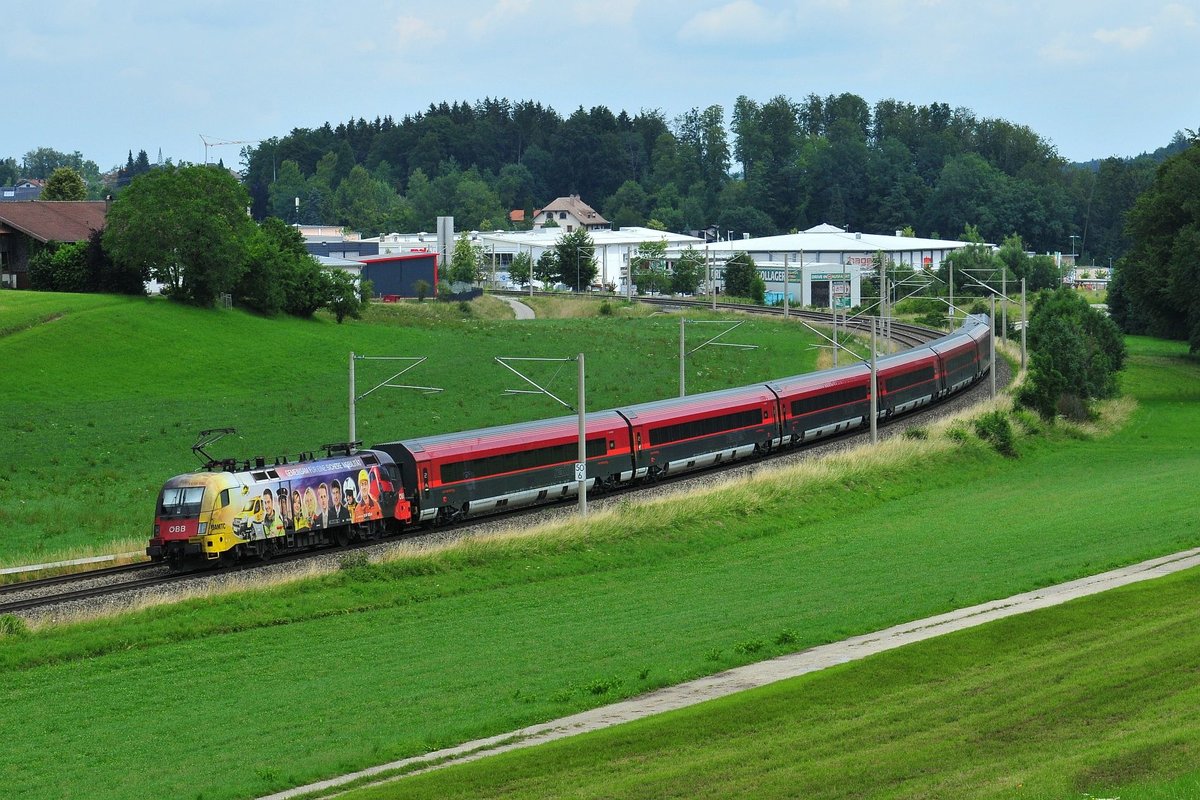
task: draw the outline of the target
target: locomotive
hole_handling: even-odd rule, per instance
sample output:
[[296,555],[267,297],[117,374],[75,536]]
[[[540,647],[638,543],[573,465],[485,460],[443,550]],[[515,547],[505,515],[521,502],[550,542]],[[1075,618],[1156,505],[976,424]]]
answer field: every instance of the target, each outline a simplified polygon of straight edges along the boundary
[[[209,460],[204,470],[171,478],[160,491],[148,556],[175,566],[269,557],[279,552],[362,540],[524,506],[567,499],[577,496],[578,417],[569,416],[381,443],[363,450],[355,443],[327,445],[325,458],[307,454],[294,463],[278,458],[274,464]],[[801,445],[870,423],[870,367],[860,363],[756,384],[589,413],[585,415],[586,492],[593,493]],[[877,416],[882,419],[933,403],[970,386],[988,371],[993,336],[987,316],[971,316],[954,332],[921,346],[877,360]]]

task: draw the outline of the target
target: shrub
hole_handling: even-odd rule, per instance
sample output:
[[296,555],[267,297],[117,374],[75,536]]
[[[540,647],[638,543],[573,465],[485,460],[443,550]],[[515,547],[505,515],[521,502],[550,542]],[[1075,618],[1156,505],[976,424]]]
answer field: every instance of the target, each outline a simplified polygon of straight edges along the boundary
[[344,570],[351,570],[369,567],[371,563],[366,551],[354,551],[342,555],[339,559],[339,569]]
[[1014,458],[1018,455],[1015,446],[1015,436],[1011,425],[1006,414],[1001,411],[992,411],[974,420],[974,427],[976,435],[993,446],[998,452],[1006,457]]
[[895,305],[895,312],[902,314],[933,314],[944,316],[945,305],[939,298],[912,297],[898,301]]
[[927,327],[938,328],[944,328],[947,324],[947,317],[945,313],[940,311],[936,311],[923,314],[916,319],[916,322]]
[[1058,412],[1075,419],[1086,419],[1090,414],[1090,401],[1115,396],[1117,392],[1116,373],[1124,366],[1125,344],[1112,320],[1090,307],[1085,300],[1070,289],[1062,288],[1053,292],[1043,292],[1036,301],[1029,323],[1030,370],[1028,380],[1016,397],[1020,404],[1036,411],[1043,419],[1052,420]]
[[598,678],[590,682],[586,688],[588,692],[593,695],[601,695],[606,694],[620,685],[620,681],[614,678]]
[[600,305],[599,310],[599,314],[602,316],[611,316],[613,313],[613,309],[611,304],[608,300],[604,300]]
[[735,645],[734,651],[740,654],[749,655],[756,653],[764,648],[764,643],[760,640],[749,640]]
[[29,635],[29,630],[26,622],[21,618],[12,614],[0,615],[0,637],[7,636],[23,637]]
[[969,437],[969,433],[965,427],[961,422],[955,422],[948,427],[946,434],[951,441],[962,443],[967,441]]
[[917,440],[928,440],[928,430],[922,427],[910,427],[904,430],[903,436],[908,439]]

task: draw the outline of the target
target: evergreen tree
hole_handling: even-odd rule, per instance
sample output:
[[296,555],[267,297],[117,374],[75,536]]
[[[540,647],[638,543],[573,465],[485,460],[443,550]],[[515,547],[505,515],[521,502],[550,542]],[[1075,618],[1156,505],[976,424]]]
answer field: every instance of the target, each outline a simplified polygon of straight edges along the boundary
[[739,252],[726,262],[724,270],[724,279],[725,293],[731,296],[751,299],[756,304],[763,304],[765,300],[765,282],[758,271],[754,260],[748,253]]

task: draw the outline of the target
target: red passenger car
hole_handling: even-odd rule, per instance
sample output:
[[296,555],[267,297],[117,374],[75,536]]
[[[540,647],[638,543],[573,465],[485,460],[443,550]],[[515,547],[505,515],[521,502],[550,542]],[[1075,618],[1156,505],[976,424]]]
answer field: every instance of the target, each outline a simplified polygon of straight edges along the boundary
[[[378,444],[375,449],[388,453],[395,461],[418,512],[417,521],[447,520],[577,495],[578,487],[574,470],[578,454],[578,416],[565,417]],[[628,424],[617,412],[609,411],[586,414],[587,481],[589,489],[603,488],[632,478],[633,468]]]
[[631,425],[637,477],[655,477],[659,474],[699,468],[769,450],[779,441],[777,397],[766,385],[761,384],[624,407],[617,410]]

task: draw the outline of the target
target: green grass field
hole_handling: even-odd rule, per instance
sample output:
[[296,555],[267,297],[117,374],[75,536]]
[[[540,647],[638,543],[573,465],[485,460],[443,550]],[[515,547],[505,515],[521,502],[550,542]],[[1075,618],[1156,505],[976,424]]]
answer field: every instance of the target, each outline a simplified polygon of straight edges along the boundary
[[[678,391],[678,319],[615,303],[612,317],[597,317],[600,301],[572,301],[572,314],[591,313],[582,319],[540,319],[514,325],[508,307],[488,296],[462,310],[457,303],[374,304],[363,321],[264,319],[241,312],[189,309],[162,300],[0,291],[0,395],[5,398],[0,429],[0,564],[29,563],[85,552],[137,551],[146,545],[155,497],[165,479],[200,466],[190,450],[200,429],[236,427],[240,434],[213,447],[213,456],[244,458],[297,453],[348,437],[348,353],[426,357],[429,361],[401,377],[404,384],[445,388],[440,394],[383,388],[358,403],[357,434],[367,445],[413,436],[573,413],[547,397],[504,396],[505,388],[531,388],[492,359],[496,356],[587,357],[587,405],[594,410],[669,396]],[[813,370],[817,356],[812,336],[801,327],[753,319],[738,329],[736,341],[761,345],[756,351],[710,348],[692,355],[687,374],[691,393]],[[572,404],[575,399],[575,364],[526,364],[536,379]],[[358,361],[356,375],[359,394],[403,368],[394,361]]]
[[[1196,417],[1200,369],[1175,349],[1139,340],[1125,385],[1142,403],[1129,425],[1106,439],[1059,431],[1020,438],[1021,459],[1004,459],[972,436],[889,444],[878,458],[846,458],[830,467],[760,473],[758,480],[647,508],[632,504],[556,531],[514,536],[365,567],[264,591],[198,599],[127,615],[6,636],[0,643],[1,785],[19,797],[247,797],[541,721],[733,666],[1200,544],[1199,428]],[[922,770],[972,773],[972,759],[927,757]],[[844,755],[821,774],[831,783],[849,763],[870,778],[869,758],[847,762]],[[1200,729],[1184,714],[1176,736],[1195,742]],[[591,779],[583,771],[562,793],[583,794]],[[759,755],[762,776],[737,779],[773,781],[771,759]],[[637,777],[628,786],[612,784],[611,794],[636,793]],[[1128,722],[1116,714],[1105,721],[1123,731]],[[606,770],[607,759],[598,756],[587,769]],[[908,709],[898,701],[891,714],[902,718]],[[1045,797],[1060,784],[1040,784]],[[723,762],[700,752],[696,761]]]
[[1200,796],[1200,686],[1195,679],[1195,655],[1200,644],[1194,609],[1200,574],[1195,571],[994,623],[702,705],[583,736],[350,793],[345,800],[502,797],[509,798],[583,797],[660,798],[735,797],[853,800],[860,798],[1037,798],[1121,797],[1125,800],[1180,800]]

